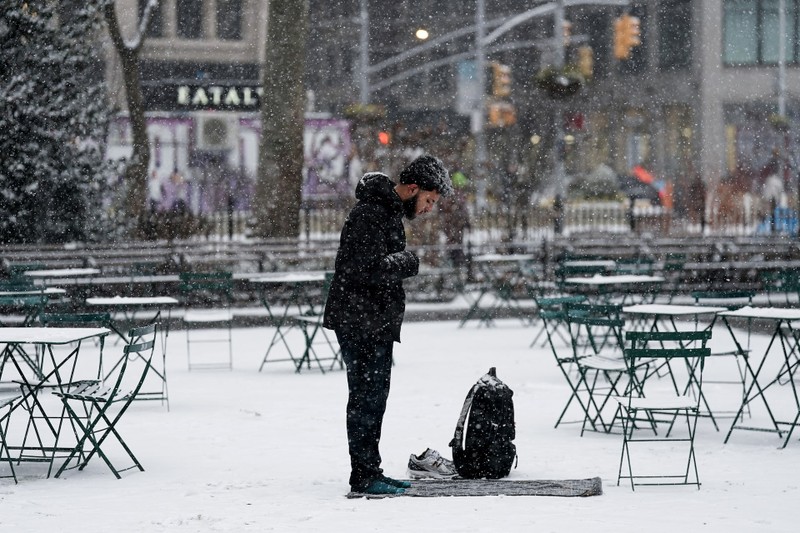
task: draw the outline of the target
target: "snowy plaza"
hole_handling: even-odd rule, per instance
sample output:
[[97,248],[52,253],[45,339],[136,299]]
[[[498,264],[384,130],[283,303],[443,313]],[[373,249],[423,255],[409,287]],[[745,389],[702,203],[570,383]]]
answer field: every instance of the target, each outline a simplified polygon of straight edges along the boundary
[[[536,329],[516,319],[502,319],[489,329],[472,322],[459,329],[457,321],[409,322],[404,327],[402,344],[396,345],[392,387],[381,444],[385,473],[403,479],[409,454],[433,448],[450,457],[448,445],[466,392],[492,365],[514,392],[519,462],[509,479],[578,479],[601,476],[604,495],[586,498],[503,496],[496,497],[345,499],[349,466],[344,416],[347,390],[344,372],[338,369],[323,374],[313,369],[296,374],[292,363],[269,363],[258,373],[265,346],[275,329],[262,327],[233,330],[234,370],[187,370],[185,331],[173,330],[168,340],[169,411],[157,402],[135,403],[118,428],[144,466],[145,472],[129,471],[118,482],[102,462],[94,459],[84,471],[69,470],[59,479],[46,479],[40,465],[22,464],[18,469],[19,485],[5,479],[0,486],[3,528],[19,532],[53,530],[69,532],[89,529],[124,532],[159,531],[469,531],[637,531],[644,527],[653,532],[710,530],[795,532],[798,516],[795,504],[800,492],[794,473],[800,465],[798,435],[782,450],[777,435],[736,430],[727,444],[722,444],[731,419],[721,419],[718,433],[706,418],[699,421],[696,449],[702,487],[638,487],[634,493],[625,481],[616,486],[622,436],[588,432],[581,438],[579,425],[552,427],[569,394],[548,347],[529,347]],[[717,402],[736,404],[736,388],[707,389]],[[752,349],[763,349],[768,337],[760,333],[753,336]],[[192,350],[214,350],[214,344],[199,345]],[[109,343],[107,354],[122,349]],[[754,421],[765,415],[753,410]]]

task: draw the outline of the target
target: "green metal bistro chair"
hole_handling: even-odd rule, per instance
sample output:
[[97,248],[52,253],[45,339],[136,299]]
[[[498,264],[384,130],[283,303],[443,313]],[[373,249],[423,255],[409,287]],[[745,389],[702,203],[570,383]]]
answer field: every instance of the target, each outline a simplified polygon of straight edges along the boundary
[[[599,306],[582,306],[580,311],[568,306],[566,319],[569,325],[572,350],[578,374],[576,393],[585,393],[587,399],[583,402],[586,407],[582,424],[581,435],[588,429],[609,433],[613,431],[616,418],[616,407],[611,400],[613,396],[621,394],[625,389],[626,385],[623,379],[627,374],[628,368],[623,356],[623,330],[625,322],[620,316],[620,306],[604,304]],[[602,311],[610,305],[611,310]]]
[[626,274],[649,275],[653,274],[654,270],[654,262],[652,258],[646,257],[638,257],[634,257],[617,259],[615,271],[616,274]]
[[17,278],[4,279],[0,280],[0,291],[10,292],[23,291],[29,291],[40,290],[40,287],[36,287],[32,279],[27,277],[15,277]]
[[0,326],[19,326],[26,327],[32,324],[48,303],[48,297],[44,295],[26,295],[18,296],[10,295],[0,296]]
[[[546,325],[551,329],[548,330],[543,320],[530,345],[531,348],[535,346],[537,341],[544,335],[543,346],[550,341],[551,345],[554,339],[550,336],[557,336],[566,346],[570,345],[568,327],[565,319],[566,313],[561,314],[555,313],[548,313],[550,323]],[[583,295],[554,295],[552,296],[532,296],[537,308],[540,319],[543,312],[552,312],[565,311],[567,305],[586,302],[586,297]],[[563,320],[557,320],[559,316],[563,317]]]
[[589,277],[595,275],[607,274],[609,270],[608,266],[600,264],[570,264],[567,262],[563,263],[560,263],[556,266],[555,271],[556,282],[559,288],[564,289],[564,279],[571,277]]
[[[705,361],[711,352],[705,345],[711,337],[711,330],[695,331],[646,332],[640,331],[627,332],[626,339],[630,344],[624,351],[629,371],[629,384],[624,394],[614,398],[619,406],[619,415],[623,428],[623,441],[618,476],[618,486],[622,479],[629,479],[633,491],[636,485],[693,485],[700,486],[694,446],[697,417],[699,411]],[[686,370],[690,394],[682,394],[662,380],[650,379],[652,373],[641,373],[636,369],[650,361],[657,365],[659,361],[683,362]],[[646,461],[644,451],[660,444],[663,450]],[[633,470],[633,448],[637,449],[637,474]],[[685,419],[685,432],[675,423]]]
[[[611,351],[615,352],[612,358],[622,359],[622,339],[615,326],[610,324],[604,327],[587,328],[587,335],[582,339],[584,343],[588,343],[584,349],[589,348],[595,354]],[[604,303],[570,302],[565,305],[569,321],[575,322],[579,318],[602,318],[618,320],[622,320],[622,304]],[[576,340],[573,336],[571,340],[574,344]]]
[[[567,314],[566,310],[542,310],[540,315],[550,348],[558,367],[562,374],[570,390],[569,396],[555,424],[556,429],[560,424],[579,423],[584,427],[588,424],[592,430],[602,431],[603,428],[599,428],[596,414],[599,410],[593,399],[582,374],[579,370],[573,349],[570,343],[554,342],[555,330],[565,323]],[[577,406],[580,413],[578,420],[565,420],[566,416],[572,406]]]
[[[233,285],[232,272],[220,272],[207,273],[191,272],[180,274],[180,292],[186,305],[183,320],[186,329],[188,368],[223,368],[232,369],[232,315],[231,306],[233,299]],[[213,343],[227,343],[227,355],[216,352],[212,355],[205,354],[201,356],[195,355],[195,361],[192,360],[191,345],[200,342]],[[221,335],[207,328],[220,325],[227,330]],[[203,306],[207,309],[192,309],[191,306]],[[202,332],[192,331],[198,328],[205,328]]]
[[794,302],[800,302],[800,272],[793,269],[792,270],[781,272],[781,289],[785,294],[785,300],[787,304],[791,304]]
[[[113,383],[109,386],[93,381],[78,383],[67,392],[54,392],[61,400],[78,434],[77,445],[56,473],[55,477],[59,477],[67,468],[77,468],[82,471],[95,454],[101,458],[119,480],[121,472],[136,468],[143,472],[144,469],[122,437],[117,429],[117,425],[139,392],[151,367],[158,325],[151,324],[146,326],[130,330],[129,337],[130,341],[123,349],[124,357],[119,373]],[[112,462],[107,452],[109,446],[114,440],[134,464],[123,468],[117,468]],[[130,372],[129,362],[140,357],[146,362],[135,372]],[[77,461],[73,467],[68,466],[73,460]]]

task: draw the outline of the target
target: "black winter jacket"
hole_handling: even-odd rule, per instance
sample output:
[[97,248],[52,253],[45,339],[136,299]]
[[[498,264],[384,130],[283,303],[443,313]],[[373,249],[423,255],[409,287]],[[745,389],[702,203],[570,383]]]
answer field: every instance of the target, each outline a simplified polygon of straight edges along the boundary
[[342,229],[335,267],[326,305],[323,326],[344,335],[370,335],[379,339],[399,341],[401,326],[405,309],[405,295],[401,280],[418,274],[419,260],[412,252],[405,250],[406,241],[402,218],[402,202],[394,189],[395,184],[385,174],[374,172],[365,174],[358,183],[355,194],[358,202],[351,211]]

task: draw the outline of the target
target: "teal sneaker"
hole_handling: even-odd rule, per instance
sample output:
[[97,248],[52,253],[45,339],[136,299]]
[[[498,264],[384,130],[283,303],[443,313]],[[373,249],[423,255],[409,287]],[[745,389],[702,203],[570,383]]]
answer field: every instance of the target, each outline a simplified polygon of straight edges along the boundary
[[389,485],[400,488],[406,489],[411,488],[412,484],[409,481],[397,480],[384,475],[381,475],[378,479],[383,482]]
[[368,484],[365,488],[356,490],[355,488],[352,492],[356,492],[371,495],[397,495],[405,493],[405,489],[391,485],[379,479],[375,479]]

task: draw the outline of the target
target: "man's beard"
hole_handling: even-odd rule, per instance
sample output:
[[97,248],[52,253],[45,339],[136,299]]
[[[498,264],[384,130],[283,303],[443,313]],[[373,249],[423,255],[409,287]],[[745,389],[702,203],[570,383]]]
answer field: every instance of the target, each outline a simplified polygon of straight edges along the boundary
[[411,220],[415,219],[416,216],[417,200],[416,196],[407,199],[402,202],[402,208],[404,216],[408,219]]

